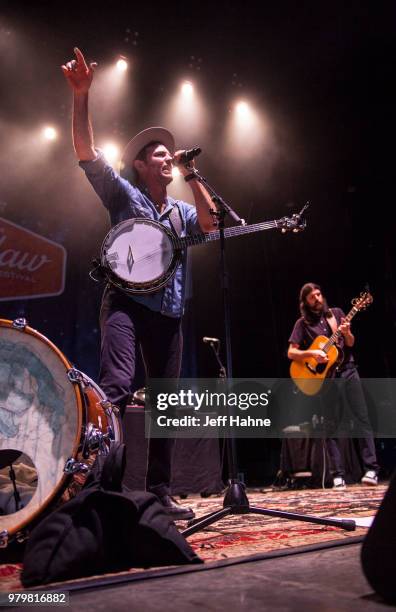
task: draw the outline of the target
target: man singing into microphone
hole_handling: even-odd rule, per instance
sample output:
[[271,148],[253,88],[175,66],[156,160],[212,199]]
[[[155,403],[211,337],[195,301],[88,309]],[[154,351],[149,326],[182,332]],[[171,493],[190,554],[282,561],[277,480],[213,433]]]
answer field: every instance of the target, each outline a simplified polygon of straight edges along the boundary
[[[170,198],[167,194],[167,186],[172,180],[172,162],[178,163],[184,152],[179,150],[175,154],[175,142],[171,133],[163,128],[148,128],[136,135],[128,144],[123,154],[121,176],[117,174],[95,147],[88,109],[88,97],[96,63],[87,64],[81,51],[75,48],[75,58],[61,67],[73,93],[73,144],[79,164],[109,213],[112,227],[129,218],[146,218],[155,220],[182,236],[190,233],[207,232],[214,229],[214,218],[210,211],[215,208],[208,193],[191,172],[192,165],[180,165],[180,170],[191,188],[195,206]],[[127,295],[113,286],[107,286],[104,292],[100,314],[101,336],[101,356],[99,384],[111,402],[118,406],[123,416],[134,379],[137,355],[141,347],[147,376],[155,378],[178,378],[180,373],[182,350],[181,318],[183,314],[186,266],[184,259],[173,277],[163,289],[147,295]],[[171,461],[174,439],[151,439],[149,445],[149,454],[145,488],[157,495],[167,511],[175,520],[193,518],[193,510],[178,505],[170,496]]]

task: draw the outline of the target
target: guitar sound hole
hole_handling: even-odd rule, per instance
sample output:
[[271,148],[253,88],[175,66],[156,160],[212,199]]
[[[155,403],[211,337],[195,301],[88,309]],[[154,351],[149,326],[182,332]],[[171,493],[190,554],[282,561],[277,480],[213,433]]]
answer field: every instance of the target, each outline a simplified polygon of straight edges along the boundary
[[306,361],[305,365],[309,371],[313,374],[316,374],[317,372],[317,368],[316,368],[312,366],[307,362]]
[[326,363],[317,364],[314,368],[311,364],[310,365],[307,361],[305,364],[308,370],[314,375],[323,373],[324,369],[325,371]]

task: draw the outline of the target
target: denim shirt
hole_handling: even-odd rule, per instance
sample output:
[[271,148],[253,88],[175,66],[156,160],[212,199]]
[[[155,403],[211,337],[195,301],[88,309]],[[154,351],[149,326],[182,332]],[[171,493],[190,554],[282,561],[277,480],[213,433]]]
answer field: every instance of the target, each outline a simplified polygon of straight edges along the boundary
[[[79,165],[84,170],[89,181],[109,212],[112,227],[123,221],[132,218],[148,218],[160,222],[165,226],[172,229],[169,219],[170,212],[176,204],[179,210],[182,222],[181,236],[197,233],[202,233],[199,224],[195,207],[182,201],[177,201],[167,196],[167,205],[164,211],[160,214],[153,203],[147,190],[138,188],[119,176],[105,160],[102,152],[98,151],[98,155],[96,159],[88,161],[80,161]],[[131,298],[154,311],[160,312],[164,315],[177,318],[183,315],[186,281],[186,252],[184,252],[181,264],[177,267],[176,272],[165,287],[156,292],[144,295],[130,295]]]

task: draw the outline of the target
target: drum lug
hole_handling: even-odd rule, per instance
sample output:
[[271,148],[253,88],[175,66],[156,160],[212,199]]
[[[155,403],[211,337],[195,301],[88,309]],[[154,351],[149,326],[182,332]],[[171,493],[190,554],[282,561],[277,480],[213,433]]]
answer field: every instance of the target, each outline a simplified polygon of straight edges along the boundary
[[3,530],[1,531],[0,532],[0,550],[1,548],[5,548],[8,546],[9,536],[8,532],[7,530]]
[[76,461],[74,458],[70,457],[71,458],[68,458],[63,469],[64,473],[69,474],[75,474],[79,472],[86,472],[89,470],[89,466],[87,464],[80,462]]
[[72,368],[67,371],[67,375],[69,379],[72,383],[77,383],[79,384],[85,381],[82,373],[78,370],[74,368]]
[[99,455],[105,455],[109,453],[109,446],[108,442],[114,441],[114,434],[112,428],[109,426],[107,429],[107,433],[104,434],[100,429],[96,427],[91,423],[89,423],[86,429],[85,442],[84,440],[83,457],[87,458],[91,452],[97,450]]
[[12,326],[12,327],[23,332],[27,325],[27,321],[26,319],[21,317],[14,320],[13,319]]
[[24,542],[29,538],[28,533],[20,531],[21,532],[17,532],[15,537],[17,542],[19,543],[23,543]]
[[114,414],[117,418],[119,414],[119,408],[108,400],[103,400],[99,402],[106,415],[110,418]]

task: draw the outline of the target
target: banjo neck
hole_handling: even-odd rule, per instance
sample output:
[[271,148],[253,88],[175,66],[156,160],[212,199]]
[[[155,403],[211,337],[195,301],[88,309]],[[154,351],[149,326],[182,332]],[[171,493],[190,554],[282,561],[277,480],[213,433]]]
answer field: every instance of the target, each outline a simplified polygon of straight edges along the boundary
[[[220,239],[221,234],[219,230],[191,235],[184,237],[178,237],[169,229],[158,221],[142,218],[132,218],[121,222],[110,230],[102,245],[100,264],[106,278],[118,288],[128,293],[139,294],[154,292],[162,288],[171,279],[182,259],[182,250],[186,247],[203,244]],[[226,238],[275,228],[280,230],[284,233],[289,231],[298,232],[305,228],[306,223],[302,216],[307,204],[301,212],[277,220],[242,226],[236,226],[225,229],[223,234]]]
[[[271,221],[254,224],[243,226],[237,226],[224,229],[224,238],[228,238],[245,234],[252,233],[277,228],[282,228],[282,220],[278,221]],[[178,237],[175,240],[175,244],[176,248],[182,248],[215,241],[220,239],[220,230],[216,230],[208,233],[190,235],[182,238]]]

